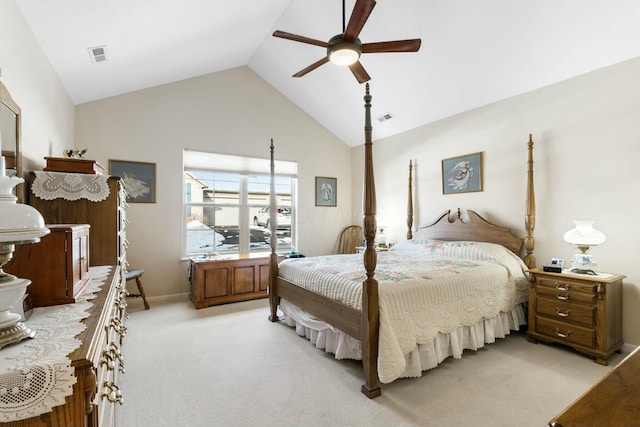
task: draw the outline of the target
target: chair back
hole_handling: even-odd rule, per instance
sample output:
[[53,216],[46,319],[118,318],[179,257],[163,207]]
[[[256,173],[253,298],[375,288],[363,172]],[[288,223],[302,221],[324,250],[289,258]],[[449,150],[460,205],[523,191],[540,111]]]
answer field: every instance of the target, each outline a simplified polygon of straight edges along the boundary
[[340,232],[337,244],[336,253],[339,254],[350,254],[357,253],[357,247],[362,246],[364,238],[363,229],[360,225],[351,225],[346,227]]

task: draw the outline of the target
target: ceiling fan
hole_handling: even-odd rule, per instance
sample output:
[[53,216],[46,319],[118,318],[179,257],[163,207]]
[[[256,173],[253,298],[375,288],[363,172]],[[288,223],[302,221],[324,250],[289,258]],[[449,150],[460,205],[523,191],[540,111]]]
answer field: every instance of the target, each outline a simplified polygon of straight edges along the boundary
[[376,4],[376,0],[357,0],[348,23],[345,29],[345,0],[342,0],[342,7],[343,14],[342,21],[343,33],[334,36],[327,42],[314,39],[278,30],[274,32],[272,36],[327,48],[326,56],[293,75],[293,77],[301,77],[330,61],[338,65],[348,66],[360,84],[369,81],[371,78],[358,59],[363,53],[416,52],[420,49],[421,39],[414,39],[367,43],[362,43],[358,37]]

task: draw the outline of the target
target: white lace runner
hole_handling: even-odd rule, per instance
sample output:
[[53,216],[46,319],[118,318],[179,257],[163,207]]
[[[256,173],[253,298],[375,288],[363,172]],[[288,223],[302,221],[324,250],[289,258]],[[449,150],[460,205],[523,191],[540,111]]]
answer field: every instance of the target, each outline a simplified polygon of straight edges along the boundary
[[81,346],[81,341],[75,337],[85,329],[84,323],[80,321],[88,317],[87,310],[93,305],[91,301],[104,284],[112,267],[108,266],[90,267],[91,281],[86,291],[72,304],[35,308],[26,325],[37,333],[36,337],[7,346],[0,350],[0,422],[16,421],[40,415],[51,411],[53,407],[64,404],[66,396],[71,396],[76,379],[71,361],[67,356]]
[[109,175],[71,173],[40,171],[35,171],[35,178],[32,184],[32,190],[34,195],[44,200],[51,200],[62,198],[71,201],[86,199],[93,202],[99,202],[107,199],[110,193],[108,182]]

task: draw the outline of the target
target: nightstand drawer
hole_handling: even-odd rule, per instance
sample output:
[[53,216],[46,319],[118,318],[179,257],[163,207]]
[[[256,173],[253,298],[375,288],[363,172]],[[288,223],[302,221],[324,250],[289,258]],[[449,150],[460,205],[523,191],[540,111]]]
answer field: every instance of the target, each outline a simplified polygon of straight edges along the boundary
[[548,316],[556,320],[564,322],[564,321],[581,323],[588,327],[595,326],[596,316],[596,306],[572,303],[558,300],[540,297],[537,302],[537,313]]
[[596,346],[596,338],[595,329],[583,327],[563,322],[553,320],[541,317],[536,317],[536,331],[541,334],[549,336],[566,342],[593,348]]
[[536,280],[535,286],[537,295],[544,296],[563,301],[574,301],[586,303],[595,303],[597,285],[589,283],[580,283],[562,280],[550,280],[543,278]]

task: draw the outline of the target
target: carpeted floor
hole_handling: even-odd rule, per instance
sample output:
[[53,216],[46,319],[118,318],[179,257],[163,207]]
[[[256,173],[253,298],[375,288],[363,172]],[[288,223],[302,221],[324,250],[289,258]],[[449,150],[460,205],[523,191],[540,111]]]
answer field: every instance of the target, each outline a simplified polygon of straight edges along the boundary
[[126,371],[116,382],[125,396],[125,404],[116,408],[119,427],[292,426],[545,426],[550,419],[583,393],[627,354],[615,354],[607,367],[596,364],[590,359],[563,347],[529,343],[524,332],[516,333],[476,352],[467,351],[461,360],[449,359],[435,369],[425,372],[421,378],[403,379],[382,386],[382,396],[371,400],[360,393],[362,370],[360,362],[336,360],[297,335],[291,327],[267,321],[269,302],[265,299],[195,310],[189,301],[152,302],[150,311],[141,310],[131,303],[123,351]]

